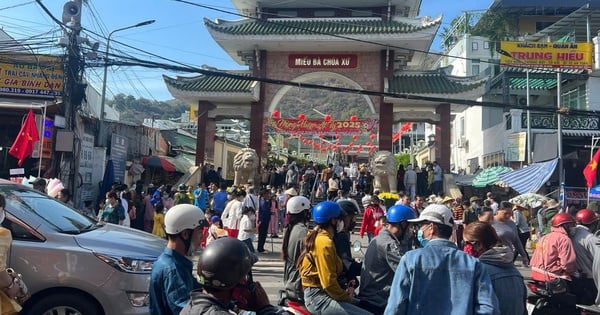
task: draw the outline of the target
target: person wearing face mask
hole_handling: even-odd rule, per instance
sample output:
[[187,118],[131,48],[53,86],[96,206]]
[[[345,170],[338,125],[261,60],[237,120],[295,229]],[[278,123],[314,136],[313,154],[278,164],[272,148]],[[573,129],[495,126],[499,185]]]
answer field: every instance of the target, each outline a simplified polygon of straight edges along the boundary
[[340,218],[341,208],[337,203],[330,201],[324,201],[314,206],[312,210],[312,217],[317,226],[309,233],[304,242],[304,248],[299,258],[299,271],[304,292],[305,305],[310,313],[325,315],[366,314],[370,313],[352,304],[355,298],[341,287],[338,278],[343,269],[342,262],[338,256],[332,238],[343,222]]
[[588,305],[593,304],[596,298],[598,291],[593,278],[598,271],[594,272],[593,265],[593,258],[600,249],[597,244],[600,244],[600,239],[593,234],[597,229],[598,217],[592,210],[586,209],[582,209],[577,212],[575,218],[577,225],[569,231],[569,236],[573,244],[574,250],[576,254],[576,262],[578,277],[573,278],[573,285],[575,293],[578,298],[579,303]]
[[179,314],[190,298],[190,291],[201,287],[192,274],[193,264],[186,256],[191,256],[202,242],[202,230],[206,223],[205,215],[201,209],[190,204],[181,204],[172,207],[165,215],[165,231],[167,235],[167,245],[163,252],[154,263],[150,279],[149,296],[150,301],[149,310],[151,315]]
[[333,239],[337,253],[342,261],[344,278],[342,281],[349,285],[353,282],[355,287],[358,283],[358,276],[360,276],[361,268],[362,264],[353,258],[350,246],[350,232],[355,228],[356,224],[354,220],[355,216],[359,214],[359,207],[349,199],[341,199],[336,202],[341,208],[340,226],[339,224]]
[[383,314],[389,295],[394,275],[401,257],[408,251],[412,249],[413,232],[411,228],[412,224],[407,220],[417,217],[412,209],[403,205],[394,205],[388,209],[386,216],[388,223],[369,245],[365,254],[363,266],[361,271],[359,295],[360,302],[359,306],[370,311],[374,314]]
[[561,278],[570,281],[577,271],[576,266],[576,254],[571,240],[569,237],[569,230],[575,226],[575,221],[568,213],[558,213],[551,219],[552,225],[550,232],[542,237],[538,242],[531,260],[531,276],[533,280],[544,282],[557,278]]
[[491,279],[495,294],[499,301],[499,305],[500,315],[504,315],[525,314],[525,309],[527,293],[522,276],[513,264],[513,251],[508,247],[503,245],[494,228],[490,225],[484,222],[474,222],[465,227],[463,235],[465,246],[471,248],[471,255],[478,258],[483,264],[484,269],[488,271]]
[[407,220],[420,226],[417,237],[423,248],[416,249],[409,251],[401,258],[394,276],[387,305],[384,314],[441,314],[454,315],[477,314],[497,314],[499,306],[497,298],[494,294],[490,276],[479,260],[459,250],[455,244],[449,240],[453,232],[454,221],[450,209],[443,205],[434,204],[427,206],[417,219]]
[[100,217],[100,221],[108,223],[117,224],[122,225],[124,221],[125,217],[125,211],[122,205],[119,203],[117,193],[112,191],[106,193],[105,205],[101,213]]

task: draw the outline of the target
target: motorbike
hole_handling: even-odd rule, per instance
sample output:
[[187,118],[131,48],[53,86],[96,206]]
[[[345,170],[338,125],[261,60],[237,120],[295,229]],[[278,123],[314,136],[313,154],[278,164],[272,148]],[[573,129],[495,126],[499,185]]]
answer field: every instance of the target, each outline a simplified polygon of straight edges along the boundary
[[549,290],[546,282],[537,281],[528,281],[527,286],[532,293],[527,298],[526,308],[529,315],[600,315],[600,308],[593,305],[589,306],[585,305],[577,304],[577,297],[573,294],[567,291],[566,289],[560,292],[553,292]]
[[285,290],[279,290],[279,300],[278,305],[282,307],[283,310],[293,315],[311,315],[311,313],[307,310],[305,306],[302,302],[294,300],[287,298]]

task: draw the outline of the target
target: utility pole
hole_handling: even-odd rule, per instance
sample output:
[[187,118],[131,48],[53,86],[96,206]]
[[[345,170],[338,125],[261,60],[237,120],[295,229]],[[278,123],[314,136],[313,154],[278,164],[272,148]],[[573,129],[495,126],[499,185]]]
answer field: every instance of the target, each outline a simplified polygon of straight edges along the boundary
[[[76,110],[80,107],[83,96],[85,92],[85,86],[82,82],[82,74],[83,70],[80,46],[79,35],[81,31],[81,16],[82,0],[72,0],[65,3],[63,9],[62,22],[69,25],[67,36],[68,42],[65,55],[64,70],[65,76],[63,102],[63,112],[66,123],[65,130],[74,132],[76,128],[75,117]],[[76,190],[76,180],[79,167],[79,158],[74,155],[78,152],[76,143],[73,145],[74,150],[66,159],[68,167],[68,175],[62,179],[63,185],[71,191],[74,198],[74,203],[77,207],[79,201],[80,195]],[[74,142],[78,138],[74,136]]]

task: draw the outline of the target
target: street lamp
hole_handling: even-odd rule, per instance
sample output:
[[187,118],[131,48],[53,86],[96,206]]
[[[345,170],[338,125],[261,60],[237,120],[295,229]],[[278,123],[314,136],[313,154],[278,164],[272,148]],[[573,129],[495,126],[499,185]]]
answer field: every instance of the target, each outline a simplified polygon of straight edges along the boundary
[[[125,30],[153,24],[156,20],[148,20],[136,24],[114,30],[110,32],[107,38],[107,42],[106,47],[104,61],[104,68],[102,88],[101,101],[101,105],[99,121],[100,122],[99,127],[99,138],[103,139],[103,124],[104,116],[105,102],[107,79],[108,57],[111,37],[114,33]],[[106,144],[102,140],[101,144]]]
[[531,164],[531,157],[532,151],[531,153],[532,139],[531,130],[530,109],[529,111],[530,103],[530,69],[525,62],[513,56],[507,51],[502,49],[498,49],[497,52],[502,55],[510,58],[522,64],[527,66],[526,68],[526,103],[527,109],[526,113],[527,129],[527,156],[526,158],[527,164]]

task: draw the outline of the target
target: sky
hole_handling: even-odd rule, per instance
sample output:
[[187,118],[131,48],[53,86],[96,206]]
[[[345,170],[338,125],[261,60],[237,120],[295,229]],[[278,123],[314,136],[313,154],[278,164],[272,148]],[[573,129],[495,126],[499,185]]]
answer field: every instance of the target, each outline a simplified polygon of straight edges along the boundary
[[[103,56],[106,46],[106,38],[110,31],[149,20],[156,20],[153,24],[117,32],[112,35],[110,45],[110,54],[126,54],[145,60],[164,63],[173,63],[158,58],[162,57],[188,65],[198,67],[206,65],[220,69],[247,69],[232,60],[210,36],[203,23],[203,18],[214,19],[236,20],[241,18],[226,12],[236,12],[229,0],[188,0],[214,9],[203,8],[171,0],[84,0],[82,15],[83,36],[89,37],[91,42],[100,42],[99,56]],[[64,49],[56,45],[61,34],[57,25],[35,0],[0,0],[0,26],[10,36],[18,40],[27,39],[33,51],[47,53],[62,54]],[[161,69],[152,69],[137,67],[109,67],[107,75],[107,99],[111,99],[114,95],[121,93],[139,98],[161,101],[172,99],[161,76],[193,76],[188,73],[176,73]],[[462,0],[458,1],[436,0],[422,0],[420,17],[427,16],[436,17],[443,14],[443,21],[439,33],[457,16],[461,15],[464,11],[487,9],[493,0]],[[86,68],[85,74],[86,80],[100,92],[102,87],[103,67],[98,67]],[[68,0],[38,0],[56,17],[61,20],[63,6]],[[152,54],[147,54],[119,44],[124,43]],[[439,50],[439,39],[436,38],[431,50]]]

